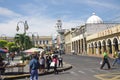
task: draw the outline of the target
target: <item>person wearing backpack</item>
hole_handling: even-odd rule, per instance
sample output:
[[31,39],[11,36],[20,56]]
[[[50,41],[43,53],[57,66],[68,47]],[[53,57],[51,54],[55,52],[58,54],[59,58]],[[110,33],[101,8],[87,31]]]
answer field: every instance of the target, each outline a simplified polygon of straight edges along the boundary
[[40,66],[39,62],[37,58],[37,54],[32,54],[32,59],[29,64],[30,77],[30,80],[38,80],[38,70]]
[[106,49],[103,54],[102,63],[101,67],[100,68],[100,69],[104,69],[102,68],[106,65],[104,64],[107,64],[109,70],[111,68],[110,65],[108,58],[108,55]]

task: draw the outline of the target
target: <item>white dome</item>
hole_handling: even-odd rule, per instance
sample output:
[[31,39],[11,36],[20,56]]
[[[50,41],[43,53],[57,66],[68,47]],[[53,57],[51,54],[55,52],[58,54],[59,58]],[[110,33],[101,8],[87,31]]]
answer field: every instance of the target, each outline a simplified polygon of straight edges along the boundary
[[99,17],[95,15],[95,14],[94,12],[92,16],[88,18],[86,23],[89,24],[99,23],[103,23],[103,20]]

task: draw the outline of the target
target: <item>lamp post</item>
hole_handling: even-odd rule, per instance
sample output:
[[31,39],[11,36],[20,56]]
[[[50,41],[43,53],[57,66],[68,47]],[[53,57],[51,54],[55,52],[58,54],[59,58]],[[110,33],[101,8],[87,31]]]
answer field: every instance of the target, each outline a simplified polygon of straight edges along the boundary
[[[16,30],[19,31],[19,24],[22,23],[24,27],[24,32],[23,34],[25,37],[26,33],[26,29],[27,31],[29,27],[28,26],[27,21],[23,22],[24,21],[20,21],[17,23],[17,27]],[[23,46],[22,49],[22,50],[25,49],[25,46]],[[24,45],[26,44],[22,43],[22,45]],[[24,41],[25,43],[25,38]]]
[[[40,38],[39,37],[39,36],[37,32],[29,32],[27,33],[28,35],[31,34],[31,39],[34,46],[35,44],[35,40]],[[35,35],[36,33],[36,37]]]
[[[32,36],[33,38],[34,46],[37,45],[37,41],[36,41],[39,37],[38,33],[37,32],[33,32]],[[36,36],[35,37],[35,35],[36,35]]]
[[[24,31],[23,35],[26,36],[26,29],[27,31],[29,27],[26,20],[24,23],[23,21],[19,21],[17,24],[17,26],[16,30],[19,31],[19,24],[22,23],[24,27]],[[25,49],[26,49],[26,43],[25,45],[26,41],[24,37],[24,43],[22,43],[23,47],[22,45],[22,50]],[[24,54],[22,53],[23,63],[24,61]]]
[[17,26],[16,30],[19,31],[19,23],[23,23],[24,27],[24,34],[26,34],[26,29],[27,31],[29,27],[26,20],[24,23],[23,21],[19,21],[17,24]]

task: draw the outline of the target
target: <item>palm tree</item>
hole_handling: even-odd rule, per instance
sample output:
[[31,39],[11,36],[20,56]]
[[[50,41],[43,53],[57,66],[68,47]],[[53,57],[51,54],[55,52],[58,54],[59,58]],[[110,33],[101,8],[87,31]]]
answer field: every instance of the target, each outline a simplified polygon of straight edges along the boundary
[[16,34],[14,38],[16,45],[20,47],[21,50],[24,50],[32,47],[32,40],[31,42],[30,37],[24,34]]

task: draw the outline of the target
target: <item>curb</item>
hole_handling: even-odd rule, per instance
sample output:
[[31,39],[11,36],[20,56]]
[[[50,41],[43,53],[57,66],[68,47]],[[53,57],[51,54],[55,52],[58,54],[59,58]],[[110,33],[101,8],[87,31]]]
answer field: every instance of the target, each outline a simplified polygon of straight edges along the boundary
[[[5,80],[10,80],[17,79],[26,78],[30,77],[30,74],[21,74],[23,75],[10,76],[6,76],[2,79]],[[58,68],[59,73],[60,72],[68,70],[72,68],[72,66],[70,64],[68,67],[62,68]],[[54,73],[54,71],[52,69],[51,71],[44,73],[39,73],[39,76],[50,74]],[[68,64],[67,63],[67,65],[68,65]]]

